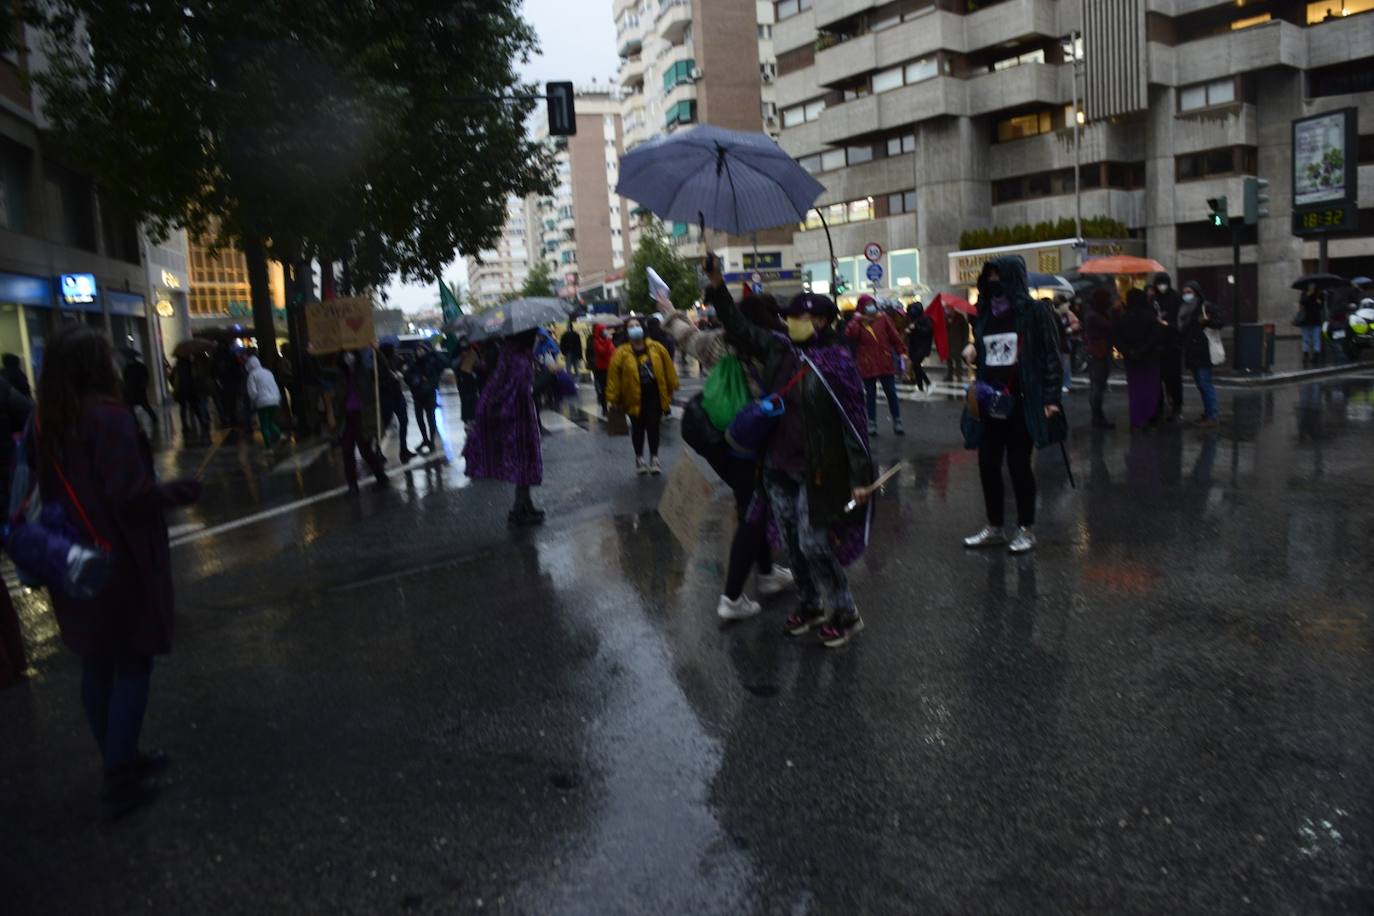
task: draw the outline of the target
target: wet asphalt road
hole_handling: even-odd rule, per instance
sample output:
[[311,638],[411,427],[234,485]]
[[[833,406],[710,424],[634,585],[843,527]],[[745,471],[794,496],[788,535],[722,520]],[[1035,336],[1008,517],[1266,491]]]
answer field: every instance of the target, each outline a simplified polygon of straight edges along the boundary
[[[724,498],[714,502],[700,543],[684,550],[654,511],[664,481],[634,478],[626,439],[607,439],[595,420],[555,421],[545,442],[547,527],[530,533],[507,530],[508,487],[465,481],[458,462],[398,474],[390,491],[293,504],[342,483],[333,453],[276,470],[249,445],[231,442],[210,460],[205,503],[174,520],[180,617],[176,652],[157,666],[144,744],[168,749],[175,762],[159,804],[115,826],[96,820],[97,757],[79,715],[77,662],[61,648],[40,595],[18,597],[35,650],[35,679],[0,696],[0,911],[11,913],[511,912],[516,913],[1367,913],[1374,909],[1374,604],[1366,570],[1374,524],[1368,501],[1374,450],[1374,378],[1223,395],[1223,429],[1092,434],[1080,394],[1073,399],[1075,491],[1055,452],[1040,456],[1041,550],[1029,559],[963,552],[958,539],[982,524],[975,456],[958,449],[955,403],[905,404],[909,436],[878,439],[879,457],[911,462],[881,503],[871,551],[852,576],[869,627],[847,651],[831,652],[778,635],[787,598],[767,602],[762,618],[723,629],[713,615],[730,527]],[[159,456],[165,471],[195,469],[207,452],[173,449]],[[223,532],[216,527],[264,510],[279,513]],[[682,455],[670,426],[665,465]]]

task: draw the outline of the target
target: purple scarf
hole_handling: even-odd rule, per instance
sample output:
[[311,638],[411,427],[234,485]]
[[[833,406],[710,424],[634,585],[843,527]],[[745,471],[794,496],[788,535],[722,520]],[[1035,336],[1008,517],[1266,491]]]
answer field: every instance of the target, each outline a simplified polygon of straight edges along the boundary
[[[867,431],[866,404],[862,380],[851,351],[840,343],[829,346],[808,348],[803,352],[820,371],[838,401],[849,424],[865,450],[871,454]],[[849,566],[862,556],[867,546],[867,515],[864,523],[835,525],[830,530],[831,547],[842,565]]]

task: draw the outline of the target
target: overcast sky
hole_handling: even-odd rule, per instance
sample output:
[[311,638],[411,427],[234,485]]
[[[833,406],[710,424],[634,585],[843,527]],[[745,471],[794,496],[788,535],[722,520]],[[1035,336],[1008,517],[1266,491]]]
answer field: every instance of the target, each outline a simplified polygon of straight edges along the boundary
[[[524,0],[525,16],[539,34],[542,53],[522,69],[523,78],[538,84],[556,80],[570,80],[580,85],[596,80],[603,83],[613,79],[618,62],[614,39],[615,34],[610,0]],[[436,304],[438,293],[436,286],[403,285],[393,282],[387,289],[390,306],[411,310],[426,309]],[[444,271],[444,278],[451,282],[456,280],[467,286],[466,266],[459,260]],[[588,16],[588,6],[600,10],[599,14]]]

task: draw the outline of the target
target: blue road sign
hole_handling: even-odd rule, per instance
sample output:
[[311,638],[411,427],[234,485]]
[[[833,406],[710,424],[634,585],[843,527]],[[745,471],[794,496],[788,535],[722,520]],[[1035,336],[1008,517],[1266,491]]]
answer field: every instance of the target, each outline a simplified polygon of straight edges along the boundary
[[884,277],[884,271],[882,267],[879,263],[871,263],[867,269],[866,274],[868,280],[876,284]]

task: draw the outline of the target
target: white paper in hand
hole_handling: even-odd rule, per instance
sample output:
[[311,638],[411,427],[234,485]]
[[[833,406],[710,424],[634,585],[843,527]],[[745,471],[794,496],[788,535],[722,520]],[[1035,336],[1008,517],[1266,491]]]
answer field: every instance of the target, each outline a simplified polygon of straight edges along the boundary
[[648,267],[646,270],[650,295],[656,299],[661,295],[666,296],[670,296],[670,289],[666,283],[652,267]]

